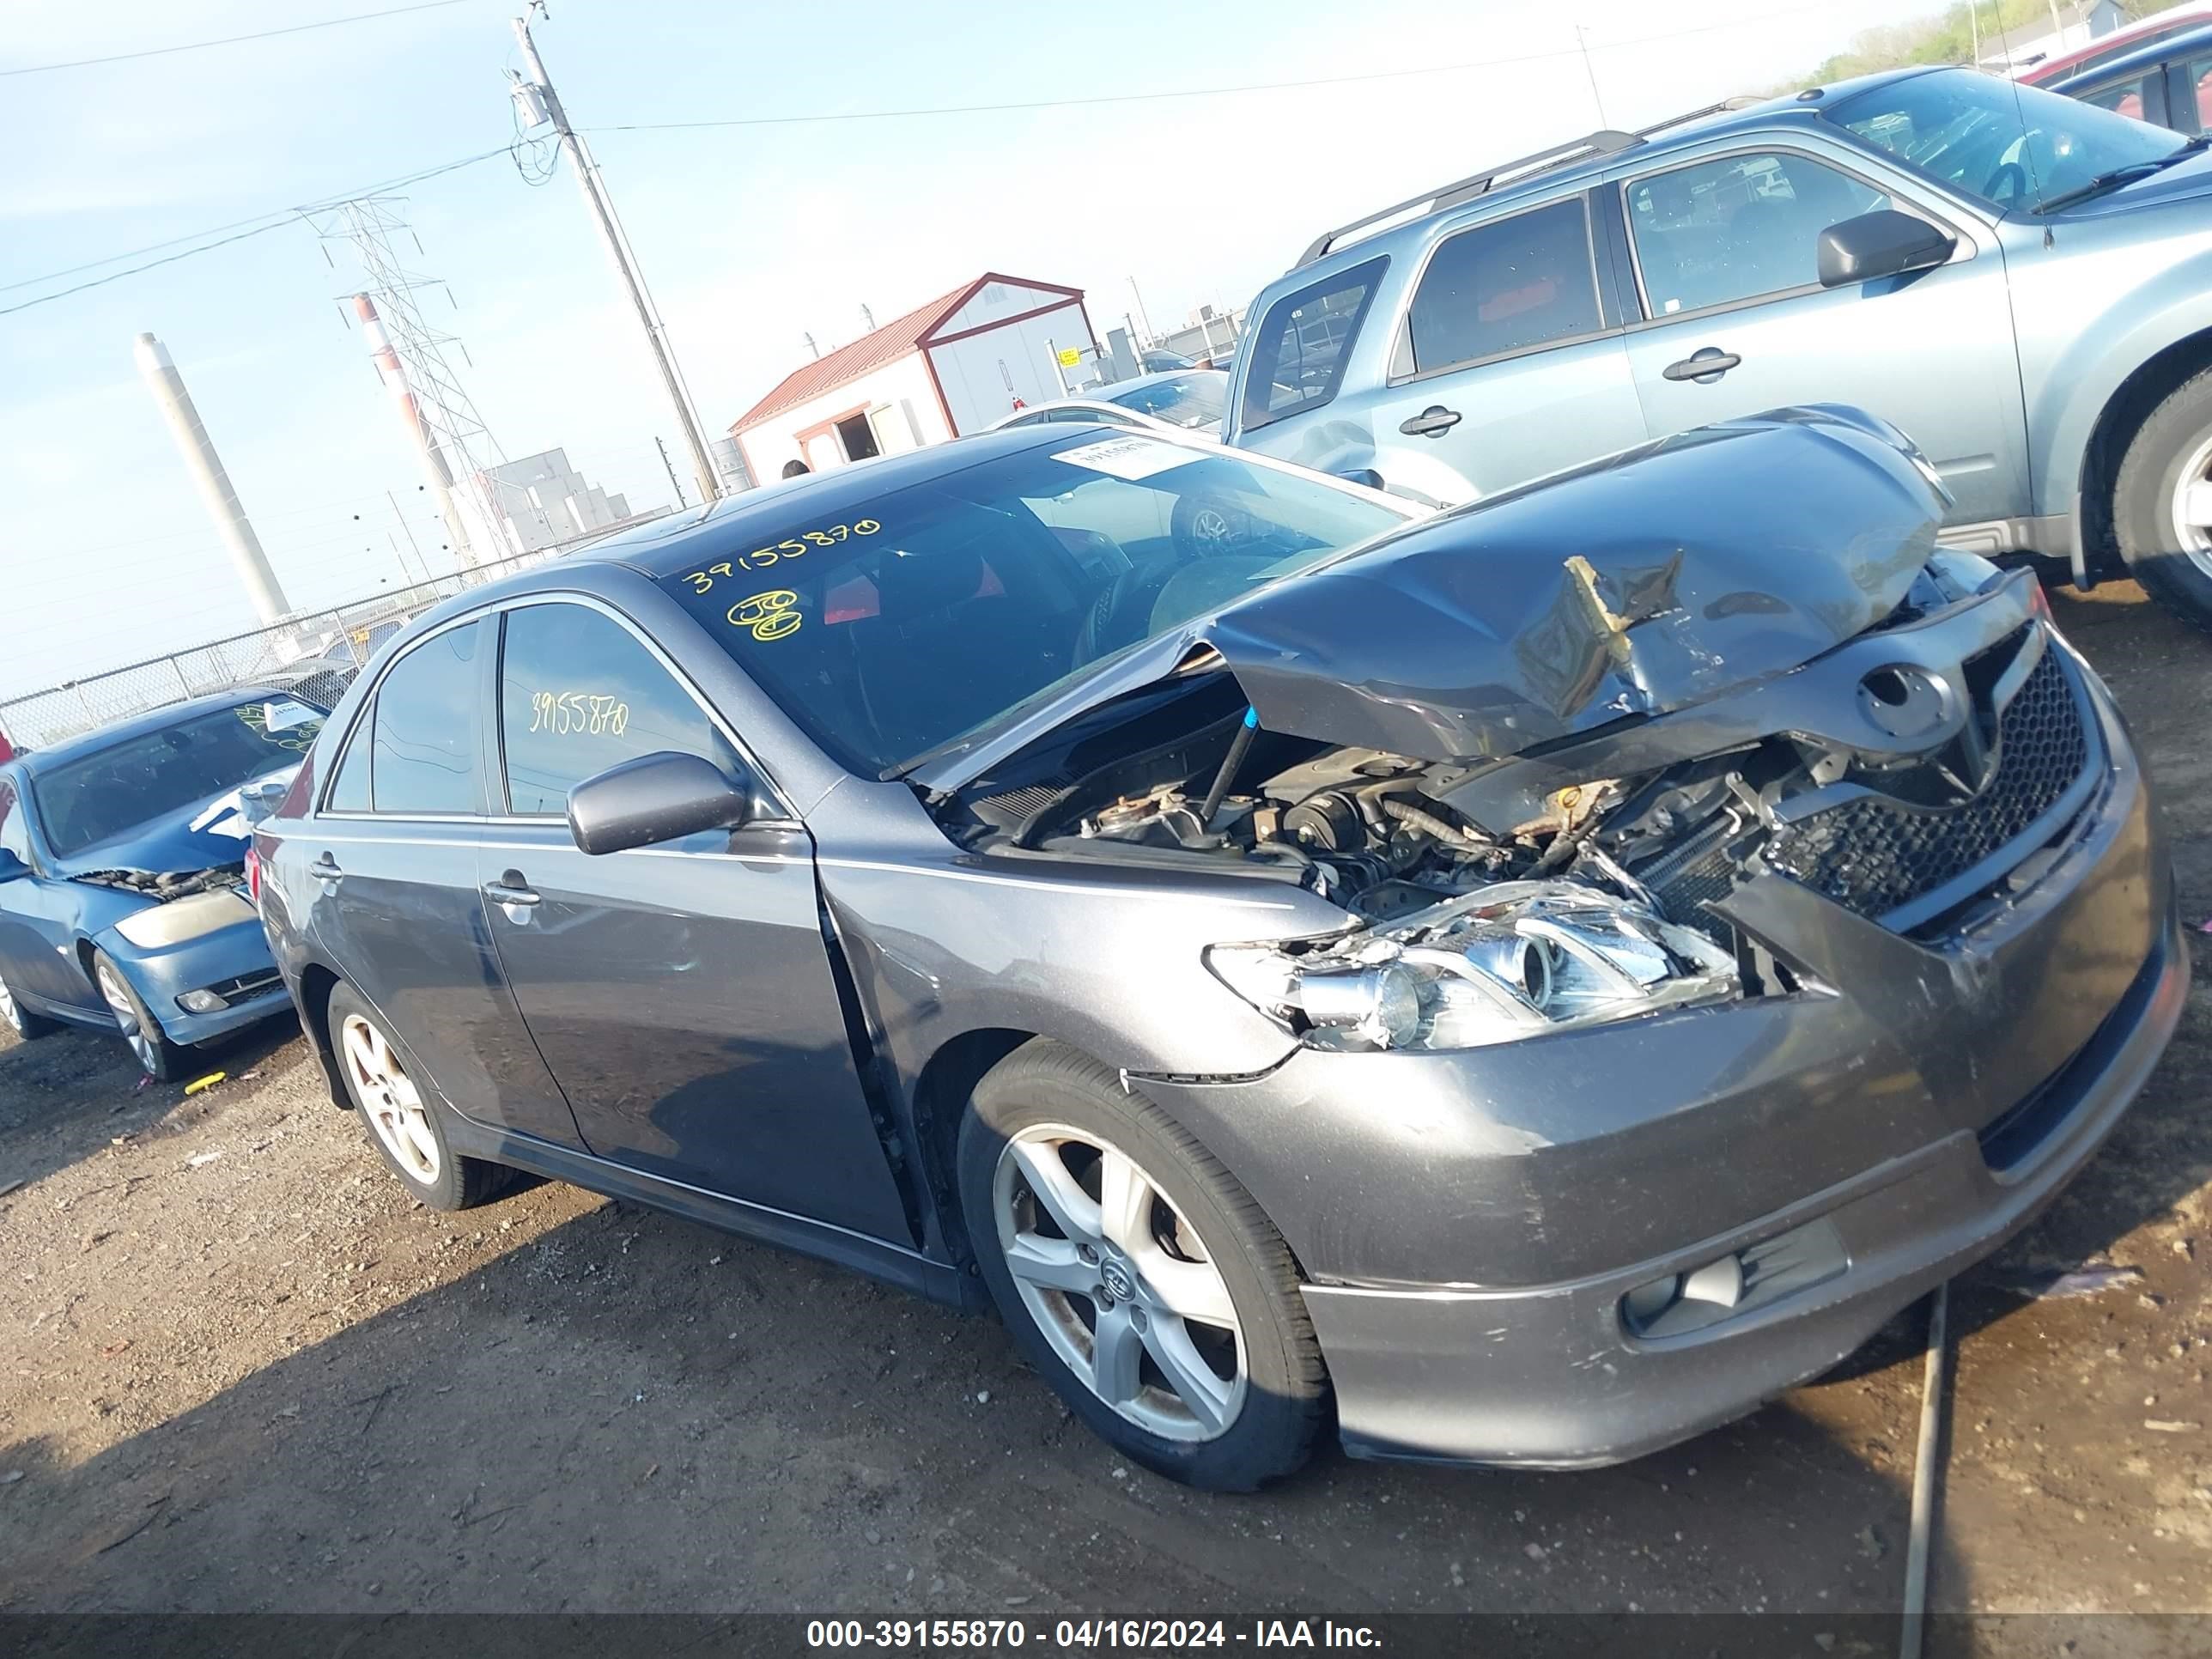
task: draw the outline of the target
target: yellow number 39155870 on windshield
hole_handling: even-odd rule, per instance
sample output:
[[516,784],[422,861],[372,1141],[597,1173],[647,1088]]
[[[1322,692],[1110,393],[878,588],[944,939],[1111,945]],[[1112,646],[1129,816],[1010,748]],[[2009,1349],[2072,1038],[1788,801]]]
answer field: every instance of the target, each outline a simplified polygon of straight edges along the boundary
[[713,564],[684,575],[682,579],[692,584],[695,595],[703,595],[714,590],[716,577],[732,577],[737,572],[766,568],[781,560],[799,556],[813,547],[832,546],[854,536],[875,535],[883,526],[872,518],[863,518],[805,532],[757,549],[748,555]]

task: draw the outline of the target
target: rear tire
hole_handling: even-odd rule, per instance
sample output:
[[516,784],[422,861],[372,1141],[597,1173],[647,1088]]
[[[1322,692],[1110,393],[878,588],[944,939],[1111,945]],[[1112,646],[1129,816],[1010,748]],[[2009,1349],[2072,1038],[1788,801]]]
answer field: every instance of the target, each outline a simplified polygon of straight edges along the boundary
[[29,1010],[18,1001],[3,977],[0,977],[0,1022],[21,1041],[29,1042],[50,1036],[62,1029],[61,1023]]
[[2116,481],[2112,514],[2115,535],[2130,573],[2162,605],[2198,629],[2212,631],[2212,369],[2189,379],[2156,406],[2130,441]]
[[1093,1430],[1125,1455],[1167,1477],[1206,1490],[1249,1492],[1304,1464],[1327,1413],[1328,1382],[1290,1250],[1256,1202],[1201,1146],[1156,1104],[1122,1088],[1115,1072],[1064,1045],[1037,1039],[1002,1060],[975,1088],[959,1138],[957,1168],[963,1212],[979,1268],[1019,1350]]
[[187,1077],[194,1063],[191,1051],[169,1039],[128,978],[106,952],[94,948],[90,963],[94,985],[116,1021],[118,1030],[149,1079],[164,1084]]
[[343,981],[331,988],[326,1007],[327,1034],[348,1093],[372,1145],[410,1192],[429,1208],[451,1212],[475,1206],[499,1195],[510,1187],[512,1173],[507,1167],[456,1154],[447,1140],[434,1090],[416,1081],[414,1058],[359,992]]

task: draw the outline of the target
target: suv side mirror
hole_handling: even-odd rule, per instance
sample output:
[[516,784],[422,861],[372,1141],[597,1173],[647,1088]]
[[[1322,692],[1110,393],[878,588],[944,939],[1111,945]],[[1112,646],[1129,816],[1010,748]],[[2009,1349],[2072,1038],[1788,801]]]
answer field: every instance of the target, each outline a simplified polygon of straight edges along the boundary
[[1831,288],[1931,268],[1947,262],[1955,246],[1957,238],[1927,221],[1895,210],[1881,210],[1840,222],[1822,231],[1818,238],[1817,266],[1820,284]]
[[32,873],[29,867],[16,852],[10,848],[0,848],[0,883],[5,883],[27,877]]
[[707,830],[740,828],[750,813],[749,793],[714,764],[699,757],[672,751],[661,751],[634,758],[575,785],[568,794],[568,819],[574,842],[586,854],[599,855],[661,843]]

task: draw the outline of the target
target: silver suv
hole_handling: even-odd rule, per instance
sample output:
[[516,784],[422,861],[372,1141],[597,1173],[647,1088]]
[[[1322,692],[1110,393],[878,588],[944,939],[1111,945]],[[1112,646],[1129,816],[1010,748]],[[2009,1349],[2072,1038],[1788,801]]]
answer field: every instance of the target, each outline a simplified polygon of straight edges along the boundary
[[2169,131],[1972,70],[1942,69],[1869,77],[1767,102],[1720,105],[1638,132],[1605,131],[1461,180],[1325,234],[1256,301],[1231,385],[1227,441],[1419,498],[1455,504],[1636,443],[1781,405],[1834,401],[1863,406],[1905,429],[1929,456],[1952,497],[1943,541],[1985,554],[2028,553],[2068,562],[2077,584],[2127,573],[2199,626],[2212,625],[2212,161]]

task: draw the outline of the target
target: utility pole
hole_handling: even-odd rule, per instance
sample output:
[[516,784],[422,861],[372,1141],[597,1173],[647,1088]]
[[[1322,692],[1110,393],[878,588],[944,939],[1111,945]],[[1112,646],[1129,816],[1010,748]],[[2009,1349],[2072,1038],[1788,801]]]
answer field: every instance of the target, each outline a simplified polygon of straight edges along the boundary
[[574,131],[534,45],[526,15],[514,19],[514,29],[531,79],[516,84],[514,98],[527,125],[551,124],[569,157],[605,247],[627,290],[690,449],[703,501],[717,500],[720,493],[716,474],[702,428],[669,351],[664,330],[619,228],[596,166],[580,137]]
[[676,496],[677,507],[680,510],[687,507],[688,503],[664,441],[656,435],[655,441]]
[[[422,552],[421,546],[398,505],[394,492],[387,489],[387,498],[401,530],[405,534],[421,572],[421,580],[427,581],[430,579],[427,562]],[[404,573],[406,569],[404,559],[401,562]],[[410,580],[416,580],[410,575]]]
[[1578,21],[1574,27],[1578,49],[1593,97],[1601,129],[1609,125],[1604,109],[1587,42],[1582,25]]

